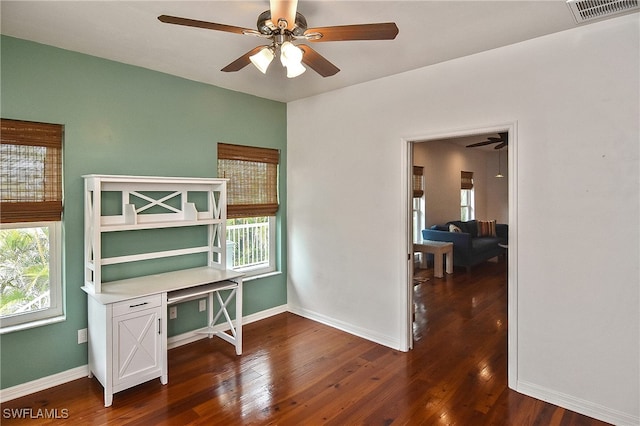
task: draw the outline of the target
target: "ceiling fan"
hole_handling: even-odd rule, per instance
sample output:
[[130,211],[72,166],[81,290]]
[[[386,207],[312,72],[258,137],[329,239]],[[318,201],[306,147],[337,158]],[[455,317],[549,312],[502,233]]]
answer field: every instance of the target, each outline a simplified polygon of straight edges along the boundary
[[488,145],[493,144],[497,144],[494,149],[498,150],[508,145],[508,134],[509,133],[505,132],[498,133],[499,137],[487,137],[488,140],[468,145],[465,147],[476,147]]
[[320,42],[362,40],[393,40],[399,32],[395,22],[307,28],[306,18],[297,11],[297,0],[270,0],[270,9],[259,15],[257,22],[257,30],[179,17],[164,15],[157,17],[161,22],[166,23],[207,29],[254,36],[269,40],[270,44],[257,46],[220,70],[226,72],[235,72],[252,63],[264,74],[275,55],[279,53],[282,64],[287,68],[287,77],[291,78],[300,75],[306,70],[302,63],[306,64],[323,77],[333,76],[341,70],[305,43],[296,45],[294,41]]

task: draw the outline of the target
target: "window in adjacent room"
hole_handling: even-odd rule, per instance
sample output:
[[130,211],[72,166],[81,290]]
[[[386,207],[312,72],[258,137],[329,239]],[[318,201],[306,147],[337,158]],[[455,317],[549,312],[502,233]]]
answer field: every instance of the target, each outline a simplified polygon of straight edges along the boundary
[[62,151],[63,125],[2,119],[0,134],[0,331],[5,332],[46,324],[63,318],[62,249]]
[[461,190],[460,194],[461,214],[461,221],[467,221],[475,219],[474,202],[473,176],[473,172],[461,171]]
[[423,229],[424,225],[424,166],[413,166],[413,202],[412,200],[413,208],[413,240],[418,241],[422,240],[421,230]]
[[232,268],[243,272],[249,276],[259,275],[275,271],[276,267],[276,214],[278,210],[278,183],[279,151],[275,149],[235,145],[218,143],[218,176],[229,179],[227,187],[227,242],[233,242]]

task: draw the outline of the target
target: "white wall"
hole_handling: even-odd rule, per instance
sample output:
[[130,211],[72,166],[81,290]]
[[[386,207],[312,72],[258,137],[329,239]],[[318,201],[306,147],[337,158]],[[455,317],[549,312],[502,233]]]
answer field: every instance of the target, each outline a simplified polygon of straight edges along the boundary
[[486,165],[486,182],[485,201],[486,205],[485,218],[489,220],[496,219],[498,223],[509,223],[508,189],[509,173],[507,168],[508,160],[508,151],[503,149],[500,155],[500,171],[504,178],[496,178],[498,163],[498,155],[495,151],[488,154]]
[[510,333],[517,333],[517,368],[514,379],[518,390],[605,420],[623,424],[639,424],[639,278],[639,161],[639,20],[636,14],[579,27],[576,29],[290,103],[288,107],[288,188],[289,252],[288,302],[292,310],[399,349],[405,342],[407,276],[406,267],[406,164],[404,138],[517,122],[517,147],[514,151],[517,228],[510,231],[517,257],[517,324],[510,323]]
[[499,223],[508,223],[508,180],[506,152],[502,154],[503,174],[505,178],[499,179],[495,178],[498,168],[498,152],[489,152],[477,149],[469,149],[446,140],[435,140],[414,144],[414,164],[424,166],[425,191],[425,223],[427,228],[435,224],[443,224],[452,220],[460,220],[460,171],[469,171],[474,172],[475,218],[482,220],[495,220]]

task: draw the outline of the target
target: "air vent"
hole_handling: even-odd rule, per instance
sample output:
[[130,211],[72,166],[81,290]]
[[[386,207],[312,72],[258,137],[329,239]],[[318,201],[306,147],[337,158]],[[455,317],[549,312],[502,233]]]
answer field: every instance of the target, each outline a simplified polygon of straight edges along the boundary
[[622,13],[635,10],[640,10],[639,4],[639,0],[567,0],[567,3],[577,23],[581,23],[589,21],[608,17]]

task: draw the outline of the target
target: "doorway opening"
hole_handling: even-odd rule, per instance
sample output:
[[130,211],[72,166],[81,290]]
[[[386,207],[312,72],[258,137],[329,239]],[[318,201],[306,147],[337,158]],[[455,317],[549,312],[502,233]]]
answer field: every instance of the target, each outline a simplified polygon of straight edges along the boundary
[[[407,196],[407,242],[409,254],[408,268],[407,339],[409,349],[414,347],[414,319],[421,313],[415,311],[414,296],[414,278],[418,265],[423,265],[425,253],[414,252],[414,243],[420,243],[423,239],[420,230],[430,228],[434,225],[442,226],[452,221],[467,221],[471,219],[495,221],[508,227],[508,238],[503,244],[504,256],[501,261],[506,262],[507,269],[506,276],[508,329],[507,333],[508,353],[507,368],[509,387],[514,388],[517,381],[517,261],[516,160],[517,156],[516,123],[505,125],[435,134],[406,139],[408,168],[407,177],[409,190]],[[422,169],[422,195],[414,191],[416,179],[414,166]],[[464,176],[463,172],[473,172],[472,194],[464,190]],[[430,278],[431,285],[447,278],[446,268],[441,268],[443,276]],[[465,274],[470,273],[462,269],[453,261],[454,274]],[[496,140],[502,137],[508,140],[508,145]]]

